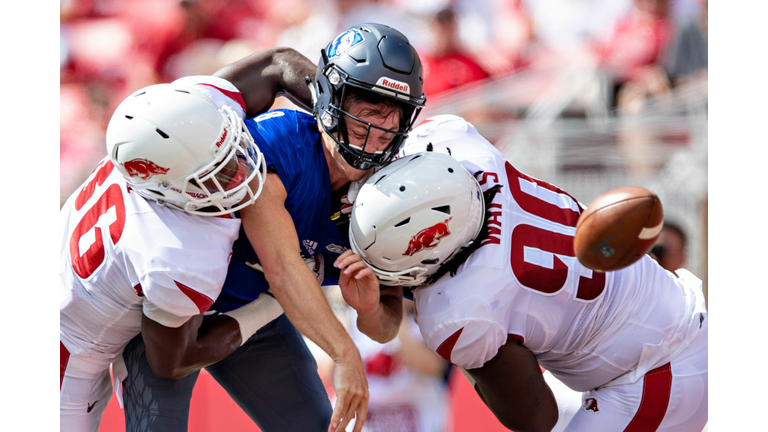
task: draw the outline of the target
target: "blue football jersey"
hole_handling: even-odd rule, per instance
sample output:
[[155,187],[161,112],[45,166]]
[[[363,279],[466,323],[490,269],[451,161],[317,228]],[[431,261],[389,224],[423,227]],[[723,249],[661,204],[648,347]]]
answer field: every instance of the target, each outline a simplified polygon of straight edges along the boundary
[[[338,271],[331,266],[338,255],[349,248],[348,237],[331,221],[332,205],[332,195],[329,172],[318,127],[313,116],[299,111],[281,109],[270,111],[245,122],[257,145],[264,155],[268,169],[278,174],[287,192],[285,206],[294,223],[301,248],[301,255],[306,258],[322,252],[326,262],[324,285],[337,284]],[[226,312],[256,299],[260,293],[269,289],[268,283],[259,268],[259,259],[246,236],[242,227],[239,236],[233,246],[233,253],[222,292],[212,308],[220,312]]]

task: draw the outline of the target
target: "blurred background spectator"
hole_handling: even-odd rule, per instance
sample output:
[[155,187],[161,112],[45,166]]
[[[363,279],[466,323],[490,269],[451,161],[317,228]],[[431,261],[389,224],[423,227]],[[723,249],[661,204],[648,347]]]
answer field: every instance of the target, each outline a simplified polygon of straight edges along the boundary
[[[516,167],[530,175],[553,182],[586,203],[613,187],[631,185],[649,187],[661,197],[666,213],[686,221],[686,268],[706,279],[707,245],[708,0],[130,0],[60,0],[60,199],[62,204],[105,154],[104,133],[112,111],[123,98],[138,88],[188,75],[210,73],[257,50],[278,45],[292,46],[315,62],[326,42],[354,23],[368,21],[391,25],[406,34],[423,59],[428,100],[420,119],[445,112],[467,117]],[[478,397],[457,378],[452,388],[450,416],[457,432],[463,427],[461,410]],[[470,430],[495,431],[498,423],[473,412]],[[281,97],[274,107],[296,108]]]
[[455,13],[452,8],[441,9],[428,23],[432,34],[432,41],[431,49],[420,54],[424,71],[424,91],[428,98],[433,95],[488,78],[490,76],[467,52],[461,39]]
[[686,267],[687,245],[687,236],[681,225],[672,221],[665,221],[662,230],[656,243],[651,250],[651,254],[659,263],[665,269],[673,272],[678,269]]
[[[449,412],[449,381],[450,364],[428,348],[424,342],[414,319],[413,302],[407,300],[404,304],[404,320],[395,339],[385,344],[381,344],[372,340],[357,330],[355,310],[347,307],[345,314],[341,315],[352,338],[360,351],[367,373],[370,395],[367,419],[362,432],[443,432],[451,430]],[[332,377],[332,367],[326,368],[326,381]],[[353,431],[354,421],[347,428],[348,432]]]

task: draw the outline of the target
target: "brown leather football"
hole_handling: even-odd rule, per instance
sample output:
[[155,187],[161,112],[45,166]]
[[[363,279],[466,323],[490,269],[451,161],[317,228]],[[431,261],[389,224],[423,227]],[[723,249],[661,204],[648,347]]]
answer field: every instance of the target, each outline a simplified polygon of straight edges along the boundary
[[663,224],[663,209],[659,198],[653,191],[640,187],[620,187],[606,192],[595,199],[580,217],[577,223],[574,241],[574,252],[580,263],[589,269],[606,272],[622,269],[636,262],[653,247],[661,231]]

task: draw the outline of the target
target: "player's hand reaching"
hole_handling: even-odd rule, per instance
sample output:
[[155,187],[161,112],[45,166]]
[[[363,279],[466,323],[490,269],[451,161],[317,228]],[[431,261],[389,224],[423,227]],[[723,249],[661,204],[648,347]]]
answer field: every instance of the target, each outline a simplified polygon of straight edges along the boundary
[[369,396],[366,373],[359,352],[355,350],[350,352],[349,358],[335,360],[334,377],[334,388],[336,395],[336,401],[328,432],[343,432],[352,419],[356,419],[353,432],[360,432],[366,420]]
[[340,273],[339,284],[343,298],[350,306],[360,313],[365,313],[373,311],[379,306],[380,298],[379,284],[377,279],[371,268],[368,267],[359,255],[348,249],[333,262],[335,267],[340,269]]

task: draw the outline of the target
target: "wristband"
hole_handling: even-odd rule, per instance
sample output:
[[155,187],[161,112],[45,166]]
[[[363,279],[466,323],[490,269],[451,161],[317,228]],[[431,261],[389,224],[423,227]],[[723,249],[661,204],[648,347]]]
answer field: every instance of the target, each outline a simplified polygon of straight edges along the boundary
[[252,302],[223,314],[233,318],[238,322],[241,334],[241,346],[254,334],[265,325],[283,314],[283,310],[280,304],[269,294],[265,292]]

